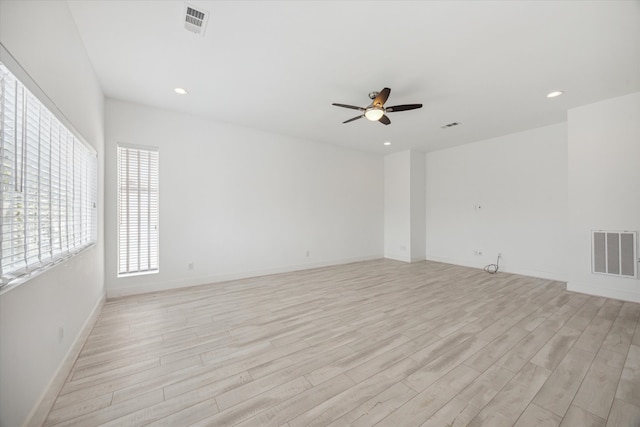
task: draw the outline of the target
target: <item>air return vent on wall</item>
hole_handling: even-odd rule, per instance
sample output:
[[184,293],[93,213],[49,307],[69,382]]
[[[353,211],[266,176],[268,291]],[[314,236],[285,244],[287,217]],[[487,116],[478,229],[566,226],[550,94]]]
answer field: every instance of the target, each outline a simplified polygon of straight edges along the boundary
[[637,240],[637,232],[620,231],[606,231],[598,230],[592,232],[592,272],[594,273],[611,275],[632,278],[637,277],[637,260],[636,256]]
[[185,4],[184,23],[185,29],[196,34],[203,36],[206,28],[207,20],[208,22],[209,13],[201,9],[197,9],[192,6],[188,4]]

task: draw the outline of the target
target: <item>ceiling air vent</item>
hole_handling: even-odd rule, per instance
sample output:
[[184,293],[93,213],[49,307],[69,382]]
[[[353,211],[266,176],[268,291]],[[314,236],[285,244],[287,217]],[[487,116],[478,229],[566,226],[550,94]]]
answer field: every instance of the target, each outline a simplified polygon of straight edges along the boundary
[[207,11],[197,9],[193,7],[188,4],[185,4],[185,10],[184,23],[185,29],[193,33],[203,36],[205,31],[209,15]]
[[459,124],[458,122],[453,122],[441,126],[442,129],[445,129],[450,128],[456,126],[460,125]]

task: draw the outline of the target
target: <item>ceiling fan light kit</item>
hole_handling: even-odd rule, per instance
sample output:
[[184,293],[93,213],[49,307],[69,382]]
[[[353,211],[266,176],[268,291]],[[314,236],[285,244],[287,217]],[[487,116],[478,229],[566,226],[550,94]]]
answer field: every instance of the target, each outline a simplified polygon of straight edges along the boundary
[[385,112],[382,108],[376,107],[371,107],[366,110],[364,114],[367,119],[371,121],[378,121],[385,113]]
[[359,107],[346,104],[334,103],[332,105],[344,108],[355,109],[363,112],[361,115],[354,117],[343,122],[343,124],[351,122],[364,117],[371,121],[377,121],[383,124],[387,125],[391,123],[390,119],[386,115],[386,113],[401,111],[406,111],[421,108],[423,104],[407,104],[388,107],[384,108],[384,104],[388,99],[391,89],[385,87],[382,91],[369,93],[369,98],[372,99],[372,103],[366,107]]

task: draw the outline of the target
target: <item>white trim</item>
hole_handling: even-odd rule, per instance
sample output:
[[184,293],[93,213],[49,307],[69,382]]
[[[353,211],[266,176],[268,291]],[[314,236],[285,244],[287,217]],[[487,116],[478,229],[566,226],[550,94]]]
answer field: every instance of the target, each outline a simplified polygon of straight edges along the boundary
[[121,147],[123,148],[141,150],[155,152],[159,152],[159,147],[136,144],[126,143],[122,142],[118,142],[116,147]]
[[99,316],[106,301],[106,294],[103,292],[69,349],[41,396],[24,423],[22,427],[38,427],[42,426],[70,372]]
[[94,242],[87,246],[85,246],[76,251],[71,252],[64,257],[58,259],[42,268],[30,271],[28,274],[23,275],[4,286],[0,287],[0,296],[16,288],[20,285],[50,270],[84,252],[95,247],[97,243]]
[[[149,284],[145,284],[129,286],[120,286],[116,289],[107,289],[107,298],[117,298],[127,296],[175,289],[216,283],[249,278],[311,269],[379,259],[384,258],[382,254],[368,256],[349,258],[320,262],[293,265],[277,268],[256,270],[243,272],[238,272],[184,279],[172,280],[161,282],[160,281]],[[122,278],[119,282],[125,282],[127,278]]]
[[[508,265],[499,264],[499,272],[507,273],[556,281],[566,282],[568,277],[564,277],[560,274],[546,271],[522,269],[523,268],[513,268]],[[469,262],[461,261],[457,259],[427,255],[426,260],[462,266],[479,269],[483,269],[489,263]],[[494,259],[491,263],[495,262]]]
[[577,284],[574,282],[567,282],[567,291],[576,292],[591,295],[605,297],[629,302],[640,303],[640,291],[633,291],[614,289],[602,286]]
[[405,254],[403,255],[391,253],[386,253],[384,257],[387,259],[404,262],[411,263],[412,261],[411,257],[409,255]]

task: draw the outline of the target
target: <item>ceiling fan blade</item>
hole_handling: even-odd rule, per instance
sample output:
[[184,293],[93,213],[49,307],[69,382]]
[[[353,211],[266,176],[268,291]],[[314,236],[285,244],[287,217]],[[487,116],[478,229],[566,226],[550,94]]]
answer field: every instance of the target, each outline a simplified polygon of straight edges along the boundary
[[337,103],[333,103],[332,105],[341,107],[345,108],[354,109],[362,111],[366,110],[364,109],[366,108],[349,105]]
[[405,105],[400,105],[388,107],[386,108],[386,112],[390,112],[405,111],[410,110],[417,109],[422,107],[422,104],[407,104]]
[[375,99],[373,101],[373,105],[376,106],[383,106],[387,99],[388,99],[391,89],[387,88],[383,88],[381,92],[379,92]]
[[383,124],[388,125],[391,123],[390,119],[385,115],[383,115],[378,121]]
[[343,122],[343,124],[351,122],[361,118],[365,116],[363,115],[359,115],[361,116],[357,116],[347,120]]

